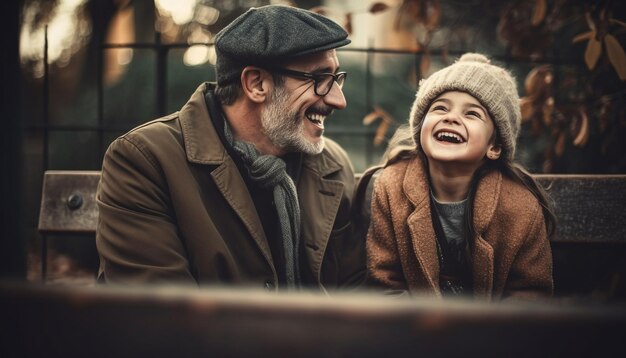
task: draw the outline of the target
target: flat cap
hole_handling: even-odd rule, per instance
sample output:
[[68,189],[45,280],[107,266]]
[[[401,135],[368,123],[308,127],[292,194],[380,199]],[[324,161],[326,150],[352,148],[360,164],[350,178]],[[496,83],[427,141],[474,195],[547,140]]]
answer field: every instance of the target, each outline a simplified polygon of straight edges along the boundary
[[217,83],[221,85],[239,77],[241,70],[248,65],[256,65],[271,64],[277,60],[291,58],[328,50],[343,46],[350,43],[347,32],[338,24],[328,18],[313,12],[293,7],[282,5],[269,5],[256,8],[251,8],[231,22],[216,35],[215,48],[217,57],[216,68]]

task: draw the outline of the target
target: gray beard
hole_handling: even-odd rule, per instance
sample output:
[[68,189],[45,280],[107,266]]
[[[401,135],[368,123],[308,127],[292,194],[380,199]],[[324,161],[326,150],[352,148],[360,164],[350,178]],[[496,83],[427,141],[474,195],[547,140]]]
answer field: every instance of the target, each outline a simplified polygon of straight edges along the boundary
[[304,121],[309,119],[299,117],[297,111],[291,111],[287,104],[288,94],[283,87],[276,87],[271,96],[270,101],[263,111],[261,115],[262,126],[265,134],[269,139],[273,145],[288,152],[301,152],[312,155],[321,153],[324,147],[324,138],[322,137],[318,143],[312,143],[307,140],[305,136]]

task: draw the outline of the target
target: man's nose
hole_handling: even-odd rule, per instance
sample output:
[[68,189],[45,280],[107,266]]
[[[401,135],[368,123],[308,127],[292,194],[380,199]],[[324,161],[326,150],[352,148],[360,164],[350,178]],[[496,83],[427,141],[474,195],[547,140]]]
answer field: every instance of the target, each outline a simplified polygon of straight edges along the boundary
[[345,108],[347,104],[346,100],[341,87],[337,83],[333,83],[330,92],[324,96],[323,99],[326,104],[340,110]]

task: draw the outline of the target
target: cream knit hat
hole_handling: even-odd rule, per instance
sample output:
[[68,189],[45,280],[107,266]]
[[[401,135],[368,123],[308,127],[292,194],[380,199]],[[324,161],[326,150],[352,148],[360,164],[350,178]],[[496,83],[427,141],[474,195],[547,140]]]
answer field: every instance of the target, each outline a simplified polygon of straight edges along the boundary
[[507,70],[491,64],[484,55],[475,53],[466,53],[457,61],[453,64],[434,73],[428,78],[421,81],[410,115],[410,122],[413,138],[419,147],[419,131],[426,112],[432,101],[444,92],[451,91],[462,91],[474,96],[489,112],[495,124],[503,152],[501,156],[509,160],[513,160],[516,146],[516,140],[520,127],[521,120],[520,101],[515,80]]

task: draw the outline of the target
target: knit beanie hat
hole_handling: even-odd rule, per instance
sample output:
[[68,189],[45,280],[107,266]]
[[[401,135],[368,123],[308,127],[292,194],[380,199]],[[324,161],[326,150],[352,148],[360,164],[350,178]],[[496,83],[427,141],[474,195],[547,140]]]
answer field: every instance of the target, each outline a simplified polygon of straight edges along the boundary
[[348,33],[338,24],[325,16],[306,10],[284,5],[268,5],[255,8],[251,8],[234,20],[217,34],[215,40],[215,47],[217,58],[215,70],[218,84],[223,85],[230,81],[237,79],[243,68],[248,65],[276,65],[277,61],[333,49],[349,44]]
[[458,91],[465,92],[473,96],[487,109],[493,120],[499,136],[499,140],[503,151],[502,156],[510,161],[514,158],[517,137],[520,129],[521,122],[520,101],[515,80],[507,70],[491,64],[488,58],[481,54],[473,53],[466,53],[455,63],[436,72],[428,78],[421,81],[410,115],[411,132],[416,143],[419,143],[418,126],[424,118],[425,114],[433,100],[443,93],[449,91]]

